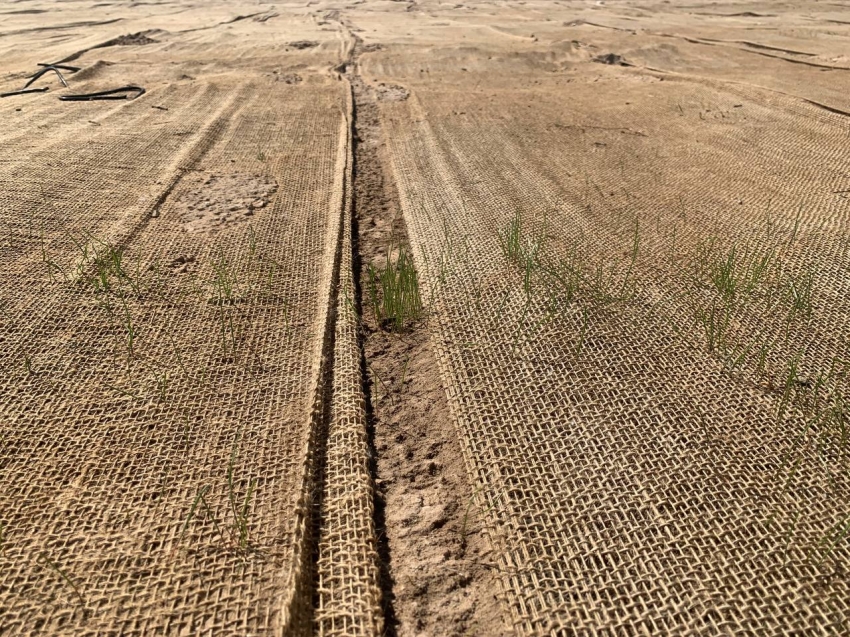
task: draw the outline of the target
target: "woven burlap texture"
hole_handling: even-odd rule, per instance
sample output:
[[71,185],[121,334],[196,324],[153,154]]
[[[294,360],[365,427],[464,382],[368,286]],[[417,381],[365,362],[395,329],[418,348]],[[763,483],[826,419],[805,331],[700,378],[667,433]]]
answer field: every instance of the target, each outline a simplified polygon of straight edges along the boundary
[[[849,554],[842,536],[850,493],[839,414],[848,392],[847,201],[832,194],[847,180],[846,118],[805,100],[723,77],[715,67],[710,78],[594,63],[588,48],[563,42],[563,20],[534,24],[535,36],[561,47],[563,76],[551,72],[559,57],[540,58],[531,48],[502,58],[501,41],[471,31],[460,50],[428,41],[427,29],[417,32],[429,48],[428,75],[405,43],[363,56],[361,63],[370,81],[406,87],[409,99],[381,101],[382,116],[415,259],[426,290],[439,360],[476,494],[473,510],[486,519],[502,579],[502,597],[520,634],[840,634],[848,629],[850,590],[842,568]],[[750,291],[720,293],[714,278],[734,251],[733,262],[770,254],[770,275]],[[625,33],[577,26],[572,37],[590,38],[603,53],[630,41]],[[812,275],[812,312],[795,315],[793,288]],[[812,99],[836,94],[810,69]],[[520,228],[516,252],[509,254],[510,227]],[[640,64],[639,50],[626,59]]]
[[[239,7],[215,5],[192,17],[213,24],[196,35],[160,32],[132,39],[144,45],[95,47],[72,60],[84,70],[67,78],[78,93],[133,81],[148,88],[143,100],[65,104],[49,93],[0,102],[6,122],[0,159],[0,213],[7,240],[0,246],[2,327],[0,406],[2,441],[0,626],[7,634],[313,634],[315,596],[318,578],[334,595],[321,603],[322,627],[363,625],[363,634],[376,634],[380,625],[369,480],[365,463],[365,428],[353,316],[345,313],[337,328],[336,293],[351,294],[350,185],[350,98],[347,84],[328,72],[340,56],[336,41],[303,16],[292,14],[273,32],[254,19],[215,29],[238,15]],[[50,61],[110,40],[106,25],[57,47],[40,47],[38,27],[14,36]],[[321,502],[327,519],[320,576],[314,564]],[[306,32],[317,39],[315,47],[287,49]],[[68,3],[45,19],[65,20],[75,9]],[[18,70],[36,63],[17,47]],[[327,385],[334,359],[341,361],[334,388]],[[145,24],[174,20],[153,10]],[[244,36],[227,48],[220,45],[235,30]],[[333,418],[329,428],[325,410],[332,395]],[[359,489],[354,505],[344,494]],[[21,81],[11,76],[2,90]],[[347,448],[349,436],[362,444]]]

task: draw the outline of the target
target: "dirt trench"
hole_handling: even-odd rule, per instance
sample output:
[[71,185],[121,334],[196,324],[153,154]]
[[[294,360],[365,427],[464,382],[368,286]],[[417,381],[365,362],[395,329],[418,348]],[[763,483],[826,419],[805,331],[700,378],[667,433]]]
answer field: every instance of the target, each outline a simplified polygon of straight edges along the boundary
[[481,527],[481,516],[472,503],[472,492],[426,326],[427,315],[400,334],[381,329],[367,300],[368,266],[385,264],[388,250],[410,247],[391,169],[383,153],[384,143],[377,102],[380,87],[369,86],[360,76],[357,61],[363,47],[359,40],[346,73],[354,94],[354,272],[362,321],[361,338],[369,433],[373,447],[377,525],[386,634],[399,636],[509,635],[496,595],[495,561]]

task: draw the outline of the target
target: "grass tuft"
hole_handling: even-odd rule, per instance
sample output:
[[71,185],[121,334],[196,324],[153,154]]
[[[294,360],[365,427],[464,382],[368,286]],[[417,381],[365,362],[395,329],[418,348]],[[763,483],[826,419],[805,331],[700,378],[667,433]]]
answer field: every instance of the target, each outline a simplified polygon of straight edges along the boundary
[[367,272],[369,297],[379,326],[390,331],[401,332],[412,322],[420,318],[423,310],[417,274],[411,257],[404,247],[400,247],[396,263],[392,262],[390,256],[391,248],[388,252],[385,267],[379,268],[369,265]]

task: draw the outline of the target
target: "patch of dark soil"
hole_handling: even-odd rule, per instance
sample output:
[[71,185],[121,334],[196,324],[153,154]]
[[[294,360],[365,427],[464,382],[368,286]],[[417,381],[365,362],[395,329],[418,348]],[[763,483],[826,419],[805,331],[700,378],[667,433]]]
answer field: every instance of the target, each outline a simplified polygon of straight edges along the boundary
[[288,43],[288,46],[300,50],[308,49],[313,48],[319,45],[318,41],[302,40]]
[[167,267],[174,273],[191,273],[197,270],[196,258],[192,255],[181,254],[167,263]]
[[[400,335],[381,330],[370,307],[363,306],[363,337],[369,422],[375,451],[376,507],[388,634],[400,636],[445,637],[470,634],[496,637],[512,634],[503,622],[495,592],[499,589],[492,570],[494,559],[480,525],[480,516],[471,508],[472,492],[424,320]],[[355,269],[362,291],[368,283],[365,265],[385,263],[388,250],[407,244],[407,235],[389,165],[383,155],[383,142],[377,102],[382,90],[369,88],[356,73],[357,62],[347,65],[355,96],[355,172],[354,189],[356,252]]]
[[299,75],[295,73],[284,74],[280,74],[276,71],[272,72],[275,76],[275,81],[282,82],[289,84],[297,84],[302,82],[303,78]]
[[621,56],[617,54],[612,53],[608,53],[594,57],[593,62],[610,65],[629,66],[631,65]]
[[409,98],[409,91],[405,88],[401,86],[391,84],[379,83],[375,88],[375,94],[377,99],[381,101],[403,101]]
[[122,35],[99,45],[93,48],[102,48],[112,46],[140,46],[157,43],[159,41],[149,36],[158,33],[157,29],[130,34]]

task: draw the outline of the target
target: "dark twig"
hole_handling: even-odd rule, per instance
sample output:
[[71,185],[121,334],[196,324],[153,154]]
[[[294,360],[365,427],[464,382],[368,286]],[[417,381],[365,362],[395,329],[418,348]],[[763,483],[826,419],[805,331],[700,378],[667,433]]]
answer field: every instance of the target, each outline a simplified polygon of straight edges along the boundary
[[[63,95],[58,98],[63,101],[83,101],[106,100],[136,99],[146,92],[144,88],[136,86],[125,86],[119,88],[87,94],[81,94]],[[128,93],[136,93],[135,97],[130,98]]]

